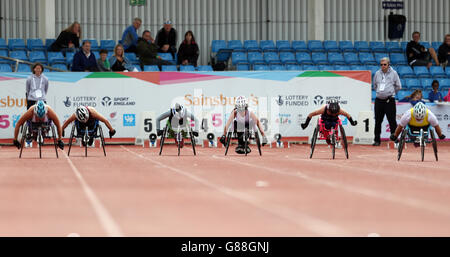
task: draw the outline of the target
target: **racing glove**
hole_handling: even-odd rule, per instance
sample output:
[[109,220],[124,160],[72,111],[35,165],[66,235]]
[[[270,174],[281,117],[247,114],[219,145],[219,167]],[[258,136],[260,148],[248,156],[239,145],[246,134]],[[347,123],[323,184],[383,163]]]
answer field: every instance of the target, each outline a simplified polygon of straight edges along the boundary
[[349,121],[352,126],[356,126],[357,125],[357,121],[354,121],[351,116],[349,119]]
[[226,136],[224,135],[223,134],[219,140],[224,146],[226,143]]
[[13,142],[14,146],[16,146],[19,150],[21,148],[21,144],[18,140],[14,139]]
[[199,133],[196,131],[194,131],[192,132],[195,137],[198,137]]
[[64,144],[62,140],[58,140],[58,144],[57,142],[59,148],[62,150],[64,149]]
[[393,134],[390,135],[390,140],[392,141],[396,141],[397,139],[397,137]]
[[162,136],[163,132],[162,130],[158,129],[157,132],[157,136]]
[[268,142],[267,138],[268,137],[264,136],[262,138],[262,146],[265,146]]
[[111,138],[116,134],[116,130],[114,129],[111,131],[110,129],[109,133],[109,137]]
[[305,122],[301,124],[301,126],[303,130],[307,128],[306,127],[310,124],[309,123],[311,120],[310,116],[309,118],[308,116]]
[[446,138],[447,137],[443,134],[442,133],[439,137],[440,140],[442,140]]

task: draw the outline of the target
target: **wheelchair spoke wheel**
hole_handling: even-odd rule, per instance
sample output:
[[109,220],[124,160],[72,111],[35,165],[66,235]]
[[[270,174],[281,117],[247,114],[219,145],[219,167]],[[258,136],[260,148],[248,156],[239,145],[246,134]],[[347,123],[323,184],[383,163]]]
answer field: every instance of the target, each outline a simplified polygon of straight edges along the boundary
[[434,132],[434,130],[429,131],[431,132],[432,145],[436,161],[438,161],[438,155],[437,144]]
[[37,137],[39,152],[39,157],[42,158],[42,148],[41,150],[43,142],[41,141],[43,140],[42,135],[42,129],[40,126],[38,129],[38,133]]
[[332,154],[332,158],[335,159],[335,155],[336,139],[336,135],[334,131],[335,130],[332,130],[331,139],[331,146]]
[[342,125],[339,125],[341,135],[342,139],[341,140],[343,144],[343,146],[346,156],[347,160],[349,158],[348,151],[348,144],[346,136],[345,131]]
[[249,135],[249,131],[246,129],[244,133],[244,147],[245,155],[246,157],[248,153],[247,151],[248,145]]
[[188,132],[190,133],[190,137],[193,150],[194,156],[196,156],[195,143],[196,145],[195,140],[195,138],[192,131]]
[[260,156],[262,156],[261,147],[261,143],[260,139],[259,134],[258,132],[255,132],[255,139],[259,153]]
[[22,131],[21,145],[19,157],[20,159],[21,157],[23,150],[25,142],[27,127],[26,122],[23,126]]
[[181,132],[178,132],[176,136],[176,138],[178,149],[178,156],[180,156],[180,152],[181,144],[182,137]]
[[423,133],[422,134],[420,139],[421,151],[421,159],[422,163],[424,161],[425,147],[425,137]]
[[85,135],[83,139],[85,148],[85,157],[87,157],[88,139],[89,141],[88,136],[88,130],[86,127],[85,131]]
[[159,155],[163,154],[162,153],[163,148],[166,135],[168,126],[166,124],[166,126],[163,131],[163,134],[161,135],[160,146],[160,150]]
[[54,145],[57,158],[59,158],[58,154],[58,150],[57,147],[58,149],[57,143],[55,129],[53,125],[51,125],[52,136],[54,141]]
[[310,158],[312,158],[316,144],[317,139],[319,131],[319,126],[318,124],[314,130],[311,142],[311,147]]
[[105,143],[104,135],[102,129],[101,125],[98,125],[98,129],[100,134],[100,138],[104,154],[104,156],[106,156]]
[[70,156],[70,153],[72,145],[74,134],[75,128],[75,124],[73,124],[72,127],[70,136],[69,141],[69,142],[68,156]]
[[231,141],[232,134],[233,133],[229,132],[228,131],[226,139],[226,143],[225,147],[226,147],[225,155],[226,157]]
[[405,145],[405,141],[406,133],[407,133],[405,129],[404,129],[401,134],[400,139],[400,141],[398,147],[398,160],[399,162],[402,154],[402,152],[403,150]]

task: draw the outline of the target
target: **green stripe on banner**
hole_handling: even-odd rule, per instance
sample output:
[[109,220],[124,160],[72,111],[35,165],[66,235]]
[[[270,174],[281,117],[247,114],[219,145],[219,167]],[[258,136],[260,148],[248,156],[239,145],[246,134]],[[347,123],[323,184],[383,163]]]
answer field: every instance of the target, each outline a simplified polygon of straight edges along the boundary
[[111,72],[93,72],[93,73],[87,76],[86,78],[130,78],[130,77],[119,73]]
[[326,71],[306,71],[301,74],[296,77],[342,77],[341,75]]

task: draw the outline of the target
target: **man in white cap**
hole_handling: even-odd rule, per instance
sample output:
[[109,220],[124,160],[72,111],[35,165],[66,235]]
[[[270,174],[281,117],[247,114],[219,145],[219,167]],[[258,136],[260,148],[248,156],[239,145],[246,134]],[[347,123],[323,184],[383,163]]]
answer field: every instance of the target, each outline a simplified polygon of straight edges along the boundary
[[175,59],[175,55],[177,51],[176,45],[177,43],[177,34],[176,30],[172,27],[172,21],[170,20],[166,20],[163,27],[158,32],[156,36],[155,42],[158,47],[159,47],[158,52],[167,53],[171,53],[174,59]]

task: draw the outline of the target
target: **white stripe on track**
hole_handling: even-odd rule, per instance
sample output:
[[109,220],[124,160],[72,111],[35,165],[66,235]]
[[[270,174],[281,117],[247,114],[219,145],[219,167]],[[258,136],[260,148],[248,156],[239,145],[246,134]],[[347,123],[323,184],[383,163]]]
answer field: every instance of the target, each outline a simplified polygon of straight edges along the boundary
[[122,237],[124,236],[120,228],[106,208],[103,205],[94,192],[86,182],[78,170],[67,155],[66,152],[62,151],[76,177],[79,181],[85,194],[95,213],[101,225],[105,231],[107,236],[114,237]]
[[245,203],[286,220],[321,236],[346,236],[350,235],[346,230],[322,220],[303,213],[297,212],[280,205],[268,204],[262,200],[253,196],[229,188],[218,184],[213,183],[202,178],[174,167],[169,166],[158,161],[153,160],[144,156],[125,147],[120,146],[125,150],[138,157],[153,163],[189,178],[205,186]]

